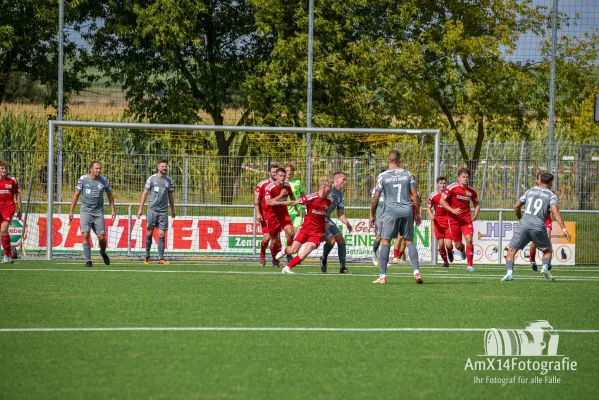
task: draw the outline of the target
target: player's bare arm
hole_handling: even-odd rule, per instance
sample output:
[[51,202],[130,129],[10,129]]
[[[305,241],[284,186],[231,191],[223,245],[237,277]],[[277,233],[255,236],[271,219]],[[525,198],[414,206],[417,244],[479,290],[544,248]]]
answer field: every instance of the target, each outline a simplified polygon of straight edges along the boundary
[[552,205],[551,210],[555,219],[558,223],[562,229],[568,240],[569,241],[571,240],[571,236],[567,230],[565,226],[565,224],[562,217],[557,205]]
[[256,218],[256,220],[259,224],[260,223],[263,221],[263,216],[261,215],[260,208],[260,204],[261,200],[260,196],[254,196],[254,206]]
[[80,192],[76,191],[71,201],[71,203],[68,217],[70,222],[71,220],[72,222],[74,209],[77,203],[80,196]]
[[290,200],[295,203],[290,204],[294,207],[297,215],[300,215],[300,211],[298,206],[296,205],[301,203],[300,202],[298,199],[297,200],[292,192],[290,192],[289,195]]
[[431,210],[431,208],[427,208],[426,210],[428,218],[432,221],[433,219],[434,221],[434,216]]
[[[421,203],[416,186],[411,186],[412,200],[413,198],[414,207],[415,209],[420,210]],[[419,213],[414,216],[416,225],[419,226],[421,223],[421,214]]]
[[380,198],[380,196],[382,192],[380,191],[375,190],[371,203],[370,209],[369,222],[370,227],[373,228],[376,217],[376,209],[377,209]]
[[337,209],[337,214],[340,221],[345,224],[348,230],[348,234],[349,232],[351,234],[353,230],[353,227],[352,227],[344,213],[344,210],[342,209]]
[[522,215],[521,208],[523,204],[519,201],[517,201],[514,205],[514,210],[519,221],[522,217]]
[[174,192],[169,192],[168,197],[169,204],[171,209],[171,214],[172,218],[174,218],[176,217],[175,204],[174,196]]
[[448,211],[455,215],[459,215],[461,210],[462,209],[457,208],[455,209],[450,206],[444,198],[441,198],[440,200],[440,204]]
[[17,208],[18,206],[17,213],[17,219],[21,219],[22,215],[22,200],[20,192],[19,194],[18,192],[16,196],[17,202]]
[[478,202],[475,204],[474,213],[472,217],[472,221],[476,221],[478,217],[480,210],[480,205]]
[[108,199],[111,210],[111,215],[113,222],[116,218],[115,204],[114,197],[112,191],[108,192],[107,193],[107,199]]
[[141,218],[142,213],[143,211],[143,207],[147,198],[149,191],[146,189],[144,189],[140,202],[140,205],[137,214],[137,218]]

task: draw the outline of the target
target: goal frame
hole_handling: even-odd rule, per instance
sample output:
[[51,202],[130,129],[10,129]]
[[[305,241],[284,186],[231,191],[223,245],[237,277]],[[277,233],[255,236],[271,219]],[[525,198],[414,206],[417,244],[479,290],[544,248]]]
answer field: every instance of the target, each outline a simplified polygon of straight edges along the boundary
[[[79,127],[121,129],[164,130],[210,131],[224,131],[270,133],[301,133],[310,134],[314,133],[333,134],[341,133],[358,134],[397,134],[423,136],[434,136],[434,157],[433,178],[435,182],[440,172],[440,129],[406,129],[384,128],[329,128],[242,126],[198,125],[107,122],[48,120],[48,144],[47,213],[46,232],[47,236],[46,259],[52,261],[52,246],[54,191],[54,167],[55,159],[54,143],[56,138],[56,152],[57,156],[56,165],[56,185],[57,193],[61,195],[62,189],[62,127]],[[307,162],[306,174],[307,190],[309,192],[311,179],[310,161],[311,155],[309,142],[308,141],[306,154]],[[433,265],[437,265],[437,241],[432,233],[431,244],[431,261]],[[63,199],[57,199],[58,203]]]

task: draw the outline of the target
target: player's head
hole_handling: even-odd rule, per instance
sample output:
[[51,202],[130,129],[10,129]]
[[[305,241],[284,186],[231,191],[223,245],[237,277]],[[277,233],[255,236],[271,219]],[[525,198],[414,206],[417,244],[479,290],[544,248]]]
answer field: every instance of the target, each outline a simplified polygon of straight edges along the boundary
[[471,171],[467,168],[463,167],[465,168],[461,168],[458,172],[458,181],[461,186],[468,186],[469,184],[469,180],[471,176]]
[[289,180],[293,179],[295,168],[295,167],[293,164],[289,163],[286,164],[285,164],[284,168],[286,172],[286,179]]
[[347,181],[344,173],[339,171],[334,173],[333,179],[333,183],[336,188],[339,189],[344,187]]
[[8,163],[2,160],[0,160],[0,178],[4,178],[8,175],[8,171],[9,165]]
[[388,158],[388,162],[389,168],[396,168],[399,166],[400,162],[400,154],[397,150],[393,150],[389,152]]
[[447,185],[447,181],[446,177],[442,176],[441,176],[436,179],[436,181],[438,190],[443,191],[446,189]]
[[90,161],[89,167],[90,175],[96,177],[98,177],[101,173],[102,166],[100,162],[98,161],[92,161],[91,163]]
[[319,195],[324,198],[325,198],[331,193],[332,189],[332,183],[330,179],[326,177],[323,177],[318,180],[319,185]]
[[168,162],[164,159],[162,160],[160,160],[157,165],[157,171],[162,175],[166,175],[168,170]]
[[540,174],[540,184],[547,187],[547,188],[551,188],[554,180],[554,176],[551,174],[547,172],[545,172]]
[[274,181],[276,178],[277,171],[279,168],[279,166],[277,164],[273,163],[269,165],[269,175],[270,179]]
[[277,168],[277,169],[275,172],[275,182],[280,185],[281,185],[284,183],[286,175],[286,172],[284,168]]

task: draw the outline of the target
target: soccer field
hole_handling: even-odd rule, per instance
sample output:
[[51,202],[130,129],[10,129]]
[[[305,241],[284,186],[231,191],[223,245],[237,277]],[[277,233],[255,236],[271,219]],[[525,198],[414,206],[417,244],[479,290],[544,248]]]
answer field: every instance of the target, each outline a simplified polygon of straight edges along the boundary
[[[599,358],[599,266],[554,267],[555,282],[548,282],[526,267],[516,267],[514,282],[499,282],[505,270],[498,266],[478,266],[475,274],[467,274],[463,268],[420,268],[426,284],[416,285],[410,266],[390,267],[387,285],[373,285],[379,270],[371,265],[349,265],[352,275],[322,274],[315,264],[295,268],[296,275],[285,275],[269,267],[236,263],[173,263],[167,266],[116,260],[108,267],[95,260],[93,268],[84,268],[81,261],[20,261],[0,267],[0,398],[5,399],[148,399],[236,398],[247,399],[486,398],[593,398],[599,390],[597,362]],[[529,321],[546,320],[553,326],[553,340],[559,339],[558,356],[485,356],[485,332],[488,328],[524,330]],[[552,371],[543,371],[541,365],[552,365]]]

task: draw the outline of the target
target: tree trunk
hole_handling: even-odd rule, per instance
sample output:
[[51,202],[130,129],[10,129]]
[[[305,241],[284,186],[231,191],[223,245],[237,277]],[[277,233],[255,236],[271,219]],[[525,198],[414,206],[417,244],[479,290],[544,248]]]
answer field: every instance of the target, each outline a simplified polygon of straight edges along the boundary
[[467,160],[467,164],[474,177],[476,175],[477,169],[480,159],[480,155],[485,136],[484,121],[484,115],[481,115],[478,121],[477,126],[477,136],[474,151],[471,159]]

